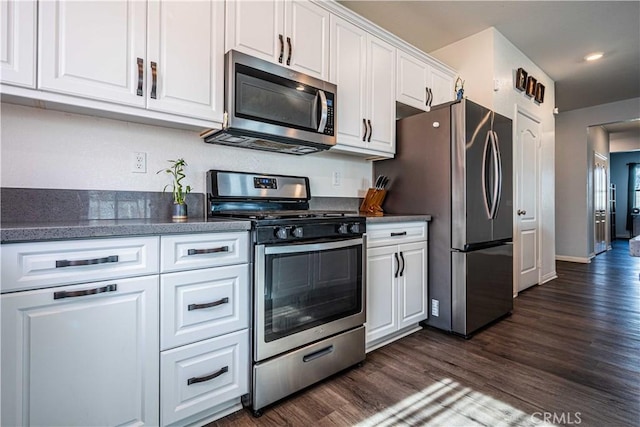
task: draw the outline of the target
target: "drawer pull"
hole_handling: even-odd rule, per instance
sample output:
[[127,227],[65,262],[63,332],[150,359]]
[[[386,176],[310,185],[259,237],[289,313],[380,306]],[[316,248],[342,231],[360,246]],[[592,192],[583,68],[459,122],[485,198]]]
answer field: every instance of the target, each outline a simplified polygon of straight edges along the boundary
[[113,292],[117,291],[117,284],[111,284],[103,287],[84,290],[76,291],[62,291],[54,292],[54,300],[66,298],[86,296],[108,292]]
[[217,371],[209,375],[201,377],[193,377],[187,380],[187,384],[190,385],[197,383],[204,382],[211,380],[229,371],[229,370],[228,366],[224,366],[224,367]]
[[407,235],[407,232],[405,231],[401,232],[393,232],[389,235],[392,237],[400,236],[404,236]]
[[303,362],[309,362],[329,354],[333,352],[334,347],[335,346],[331,345],[327,347],[307,355],[303,356]]
[[188,307],[188,311],[190,311],[200,309],[204,309],[213,307],[224,304],[229,302],[229,299],[230,298],[226,297],[221,299],[220,300],[209,303],[201,304],[189,304]]
[[189,255],[209,254],[212,253],[229,252],[229,246],[224,246],[220,247],[207,249],[189,249],[187,253]]
[[118,263],[118,255],[108,256],[108,257],[92,259],[84,260],[72,260],[74,261],[66,260],[56,260],[56,268],[60,268],[72,266],[82,266],[98,264],[113,263]]

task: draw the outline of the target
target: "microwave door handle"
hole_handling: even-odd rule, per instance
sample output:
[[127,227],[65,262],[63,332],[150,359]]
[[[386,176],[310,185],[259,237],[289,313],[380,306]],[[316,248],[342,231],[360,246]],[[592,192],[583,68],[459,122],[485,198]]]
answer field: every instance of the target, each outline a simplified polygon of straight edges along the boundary
[[318,98],[320,102],[320,119],[318,129],[317,128],[318,133],[323,133],[326,127],[328,114],[328,110],[327,99],[324,91],[318,89]]

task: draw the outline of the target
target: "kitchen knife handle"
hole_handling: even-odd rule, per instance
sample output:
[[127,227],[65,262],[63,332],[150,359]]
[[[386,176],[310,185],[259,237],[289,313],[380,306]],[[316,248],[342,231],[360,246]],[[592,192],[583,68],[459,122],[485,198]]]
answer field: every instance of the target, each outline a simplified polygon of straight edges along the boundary
[[289,37],[287,37],[288,53],[286,64],[289,66],[291,62],[292,51],[292,47],[291,38]]
[[405,269],[405,260],[403,254],[403,252],[400,252],[400,256],[402,263],[402,267],[400,271],[399,276],[402,277]]
[[150,64],[152,76],[152,89],[151,87],[150,97],[153,99],[157,99],[157,93],[156,95],[157,85],[157,63],[152,61]]
[[54,292],[54,300],[66,298],[78,297],[98,294],[108,292],[113,292],[117,291],[117,284],[112,284],[102,287],[83,290],[75,291],[62,291]]
[[201,377],[193,377],[188,379],[187,381],[187,385],[191,385],[196,383],[205,382],[213,379],[229,371],[229,370],[228,366],[224,366],[219,370],[209,375]]
[[142,58],[137,58],[138,75],[138,79],[137,96],[143,96],[143,77],[144,69],[143,62],[144,62]]
[[280,48],[280,53],[279,57],[278,62],[281,63],[283,62],[284,48],[284,44],[283,35],[281,34],[279,34]]
[[396,270],[394,274],[394,278],[397,278],[399,273],[400,266],[400,262],[398,256],[398,252],[394,253],[394,257],[396,262]]
[[372,131],[372,127],[371,120],[368,119],[367,121],[369,128],[369,134],[367,140],[367,142],[371,142]]
[[222,298],[222,299],[208,303],[202,304],[189,304],[188,307],[188,311],[203,309],[209,308],[221,305],[229,302],[229,298],[227,297]]

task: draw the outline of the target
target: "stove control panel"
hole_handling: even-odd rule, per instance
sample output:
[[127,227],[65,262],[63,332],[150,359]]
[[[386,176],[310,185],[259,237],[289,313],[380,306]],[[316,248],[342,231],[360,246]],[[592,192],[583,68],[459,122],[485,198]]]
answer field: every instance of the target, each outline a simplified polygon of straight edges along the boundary
[[350,238],[360,236],[366,232],[366,224],[364,218],[355,218],[347,220],[341,219],[320,219],[310,221],[306,219],[298,221],[293,220],[284,222],[279,224],[257,225],[256,230],[256,241],[259,243],[279,243],[327,239],[339,239]]

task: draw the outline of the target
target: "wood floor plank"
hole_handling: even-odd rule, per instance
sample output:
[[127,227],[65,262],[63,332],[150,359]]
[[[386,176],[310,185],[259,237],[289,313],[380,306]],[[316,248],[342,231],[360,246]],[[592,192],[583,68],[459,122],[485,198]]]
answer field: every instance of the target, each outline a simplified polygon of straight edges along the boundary
[[467,340],[430,328],[422,330],[368,354],[364,366],[345,371],[267,408],[261,418],[254,418],[249,411],[241,411],[212,423],[208,427],[239,426],[313,426],[324,427],[361,426],[511,426],[568,425],[593,426],[640,426],[640,259],[629,256],[628,241],[615,240],[613,250],[599,255],[589,264],[557,262],[558,278],[520,293],[514,301],[514,313]]

